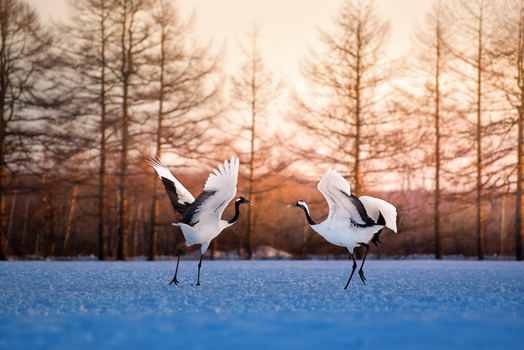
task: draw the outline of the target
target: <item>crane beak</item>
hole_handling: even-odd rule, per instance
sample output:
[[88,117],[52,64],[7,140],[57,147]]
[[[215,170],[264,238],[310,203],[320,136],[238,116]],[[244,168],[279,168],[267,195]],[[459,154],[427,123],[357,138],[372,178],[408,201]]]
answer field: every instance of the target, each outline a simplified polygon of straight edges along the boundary
[[295,204],[297,203],[291,203],[293,204],[290,204],[286,207],[290,208],[298,206]]
[[255,206],[256,203],[246,200],[247,201],[243,202],[251,206]]

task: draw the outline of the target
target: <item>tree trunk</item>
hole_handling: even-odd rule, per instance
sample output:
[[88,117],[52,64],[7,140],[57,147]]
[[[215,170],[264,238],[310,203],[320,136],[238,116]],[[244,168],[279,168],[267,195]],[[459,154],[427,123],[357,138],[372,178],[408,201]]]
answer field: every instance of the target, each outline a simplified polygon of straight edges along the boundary
[[122,82],[122,100],[121,137],[120,164],[119,194],[118,213],[119,222],[118,231],[117,260],[127,260],[127,210],[128,208],[126,188],[127,168],[129,113],[129,99],[130,77],[132,67],[130,42],[132,41],[126,34],[128,30],[126,1],[124,2],[121,44],[122,44],[122,60],[121,64]]
[[[159,178],[155,172],[153,183],[153,195],[150,214],[149,233],[149,241],[148,260],[153,262],[156,258],[157,254],[157,249],[158,229],[157,225],[159,212],[158,203],[158,193],[157,193]],[[160,156],[160,150],[156,153]]]
[[75,185],[73,189],[71,204],[69,210],[68,220],[67,222],[66,233],[64,239],[62,252],[62,256],[66,254],[67,247],[70,236],[72,225],[72,221],[74,214],[76,204],[76,200],[77,186]]
[[[362,144],[361,136],[362,126],[361,103],[361,50],[360,52],[361,47],[360,32],[357,32],[357,44],[356,65],[355,98],[356,102],[355,111],[355,146],[354,169],[355,183],[352,192],[357,198],[361,193],[362,186],[361,181],[361,142]],[[364,259],[364,248],[362,247],[357,250],[356,255],[358,259]]]
[[[255,202],[254,187],[254,183],[255,151],[254,146],[255,148],[255,128],[256,114],[254,109],[255,107],[255,102],[253,99],[252,106],[252,118],[251,129],[250,152],[249,182],[248,195],[250,202]],[[246,249],[247,259],[251,260],[253,255],[252,248],[252,236],[254,228],[254,212],[251,206],[248,206],[248,218],[246,244]]]
[[[256,73],[258,69],[256,58],[257,57],[256,38],[257,33],[254,30],[253,35],[252,70],[251,73],[251,124],[250,152],[249,185],[248,193],[249,199],[253,203],[255,198],[254,193],[254,188],[255,148],[256,128],[257,100],[256,91],[259,83],[256,80]],[[254,228],[254,213],[250,205],[248,211],[248,223],[247,228],[246,249],[247,259],[252,260],[252,236]]]
[[6,147],[5,140],[7,123],[5,119],[5,89],[7,85],[5,81],[5,76],[4,67],[2,67],[1,77],[2,87],[1,85],[0,100],[0,175],[0,260],[7,260],[8,258],[7,254],[6,235],[6,217],[5,212],[6,208],[5,203],[7,180],[6,175],[7,175],[5,159]]
[[521,94],[522,103],[519,109],[518,116],[518,127],[517,168],[517,178],[516,201],[515,235],[515,244],[516,260],[523,261],[523,241],[522,212],[522,201],[524,170],[524,115],[524,90],[522,96]]
[[[362,142],[361,137],[362,119],[361,110],[361,80],[362,76],[361,67],[361,45],[360,30],[357,34],[357,44],[356,65],[355,98],[356,102],[355,111],[355,123],[356,127],[355,134],[355,162],[354,167],[355,181],[353,193],[358,197],[361,193],[362,186],[361,181],[361,144]],[[358,254],[364,256],[360,253],[361,249]]]
[[478,260],[484,260],[484,229],[482,203],[483,188],[482,179],[482,73],[483,67],[482,60],[483,56],[482,43],[483,28],[482,27],[483,22],[482,13],[479,17],[478,26],[478,39],[477,64],[477,119],[476,132],[477,154],[477,183],[476,188],[477,196],[476,200],[477,242],[477,256]]
[[17,190],[14,190],[14,192],[12,196],[10,208],[9,218],[7,226],[6,235],[6,246],[9,246],[9,240],[11,239],[12,235],[14,216],[17,199]]
[[440,182],[440,170],[441,165],[440,154],[440,97],[440,66],[441,54],[440,49],[441,42],[440,25],[437,23],[436,34],[436,38],[437,42],[436,49],[435,84],[435,112],[434,116],[435,130],[435,188],[434,211],[434,224],[435,246],[435,259],[442,259],[441,235],[440,228],[440,201],[441,197]]
[[524,171],[524,25],[523,10],[521,7],[519,26],[519,31],[517,57],[518,72],[517,73],[517,82],[519,90],[520,104],[517,108],[518,114],[517,155],[517,177],[516,200],[515,240],[515,244],[516,260],[523,260],[523,236],[524,236],[522,224],[522,199]]
[[137,256],[139,255],[139,245],[138,247],[141,223],[143,222],[142,203],[143,202],[139,202],[134,220],[132,235],[133,233],[133,242],[132,255],[133,259]]
[[[158,229],[157,225],[159,212],[158,203],[158,185],[159,179],[156,173],[154,173],[153,192],[153,196],[150,215],[149,234],[149,240],[150,238],[149,247],[148,260],[153,261],[157,255],[157,249]],[[159,158],[161,156],[162,136],[163,106],[164,98],[164,76],[165,54],[165,27],[162,27],[161,42],[160,73],[160,78],[159,100],[159,104],[156,135],[156,154]]]
[[128,207],[127,198],[126,187],[125,185],[127,169],[127,159],[128,137],[127,94],[128,85],[127,87],[127,80],[124,89],[123,109],[122,126],[122,137],[120,157],[120,173],[118,213],[119,221],[118,232],[117,260],[127,260],[127,205]]
[[[98,256],[99,260],[106,260],[108,253],[108,248],[106,224],[105,216],[106,206],[106,169],[105,164],[106,160],[105,139],[105,122],[103,117],[101,124],[101,136],[100,159],[99,180],[98,209],[99,210],[98,215]],[[104,115],[105,111],[101,113]]]
[[106,77],[105,68],[106,65],[105,52],[106,41],[105,36],[105,3],[102,2],[100,18],[101,42],[101,75],[100,98],[100,105],[101,109],[100,113],[100,163],[99,174],[98,215],[98,260],[105,260],[107,257],[107,251],[108,247],[105,215],[106,207],[106,100],[105,81]]

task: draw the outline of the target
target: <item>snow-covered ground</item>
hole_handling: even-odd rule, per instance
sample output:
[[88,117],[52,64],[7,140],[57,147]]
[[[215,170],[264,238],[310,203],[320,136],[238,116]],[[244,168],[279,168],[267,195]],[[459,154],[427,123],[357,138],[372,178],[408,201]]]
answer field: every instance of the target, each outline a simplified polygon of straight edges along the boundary
[[351,268],[350,261],[203,261],[201,286],[196,287],[197,261],[181,261],[179,275],[180,285],[169,285],[177,261],[144,262],[113,262],[79,261],[58,262],[26,261],[0,262],[0,349],[7,349],[229,349],[314,349],[327,348],[350,349],[521,349],[524,341],[524,263],[505,261],[370,260],[364,267],[368,283],[364,286],[356,272],[347,290],[343,289]]

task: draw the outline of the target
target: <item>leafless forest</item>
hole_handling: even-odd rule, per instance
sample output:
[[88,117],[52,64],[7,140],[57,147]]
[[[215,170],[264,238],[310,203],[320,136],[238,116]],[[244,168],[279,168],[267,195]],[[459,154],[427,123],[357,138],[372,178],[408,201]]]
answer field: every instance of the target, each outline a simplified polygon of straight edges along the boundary
[[[180,229],[170,224],[180,219],[171,206],[160,181],[145,160],[158,154],[169,164],[171,172],[195,195],[199,194],[212,167],[236,154],[241,160],[238,194],[258,203],[254,208],[241,208],[240,222],[217,237],[210,252],[211,257],[232,256],[250,259],[268,245],[302,259],[314,257],[345,258],[348,252],[328,243],[310,229],[302,214],[286,207],[299,198],[308,201],[315,221],[327,217],[328,206],[315,186],[329,166],[344,174],[356,195],[372,195],[388,200],[398,209],[398,235],[386,230],[378,247],[369,252],[390,257],[459,255],[481,259],[500,256],[522,259],[522,190],[524,169],[524,0],[437,0],[412,34],[412,50],[401,59],[388,59],[388,40],[393,29],[377,12],[372,0],[343,0],[330,28],[320,28],[318,36],[310,39],[322,48],[308,51],[297,63],[308,86],[297,88],[267,68],[258,42],[265,29],[255,24],[247,29],[240,44],[244,62],[233,73],[225,72],[226,49],[197,37],[192,29],[195,18],[183,16],[175,0],[70,0],[67,22],[44,24],[34,9],[23,0],[0,0],[0,259],[93,256],[103,259],[129,260],[141,256],[151,260],[175,255],[184,242]],[[223,216],[233,216],[232,205]]]

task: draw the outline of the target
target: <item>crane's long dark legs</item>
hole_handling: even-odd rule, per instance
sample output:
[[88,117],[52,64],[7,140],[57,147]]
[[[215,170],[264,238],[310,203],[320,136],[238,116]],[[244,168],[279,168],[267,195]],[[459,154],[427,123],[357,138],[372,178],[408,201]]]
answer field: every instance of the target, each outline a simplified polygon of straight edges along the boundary
[[354,255],[351,253],[349,254],[351,255],[353,262],[352,271],[350,276],[344,289],[347,289],[348,286],[354,273],[356,269],[357,265]]
[[177,275],[180,259],[181,254],[187,247],[187,245],[184,246],[184,247],[180,249],[178,256],[177,264],[175,274],[172,280],[169,284],[169,285],[174,282],[176,286],[179,282],[177,279]]
[[363,266],[369,250],[369,246],[368,244],[360,243],[360,245],[366,248],[366,250],[361,266],[359,270],[359,274],[363,283],[365,284],[366,278],[364,277]]
[[195,285],[199,286],[200,284],[199,280],[200,278],[200,272],[203,256],[204,258],[204,254],[202,254],[198,265],[198,277],[197,284]]

